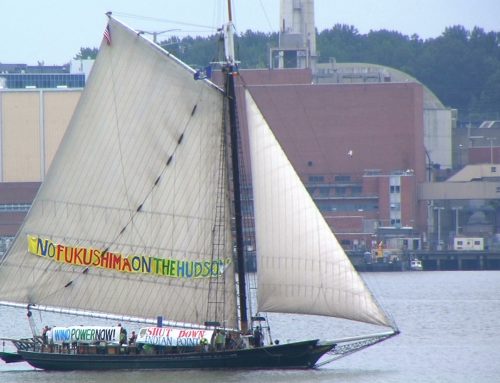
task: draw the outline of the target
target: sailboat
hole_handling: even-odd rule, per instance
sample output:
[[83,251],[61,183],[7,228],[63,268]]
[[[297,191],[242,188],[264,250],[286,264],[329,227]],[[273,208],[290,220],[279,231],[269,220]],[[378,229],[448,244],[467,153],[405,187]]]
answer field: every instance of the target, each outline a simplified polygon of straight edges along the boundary
[[[285,154],[248,89],[243,89],[248,126],[257,263],[257,311],[249,316],[244,256],[245,240],[243,228],[241,166],[235,84],[238,73],[232,45],[232,21],[223,27],[227,47],[222,68],[223,86],[216,85],[166,51],[110,15],[99,53],[84,91],[48,173],[11,248],[0,266],[0,305],[27,308],[30,320],[33,310],[115,320],[110,326],[59,326],[25,339],[3,338],[15,344],[17,351],[0,353],[7,362],[25,362],[44,370],[71,370],[205,368],[314,368],[392,337],[400,332],[393,321],[383,310],[352,265]],[[265,312],[336,317],[380,326],[381,330],[372,334],[328,340],[312,339],[277,343],[262,337],[261,330],[266,327]],[[141,324],[136,340],[124,341],[116,321]]]

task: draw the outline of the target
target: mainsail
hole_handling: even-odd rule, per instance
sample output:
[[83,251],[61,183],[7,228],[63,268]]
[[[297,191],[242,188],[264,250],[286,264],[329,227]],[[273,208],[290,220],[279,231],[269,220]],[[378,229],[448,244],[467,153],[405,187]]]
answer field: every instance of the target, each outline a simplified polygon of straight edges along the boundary
[[258,303],[260,311],[324,315],[349,319],[380,325],[391,326],[391,322],[378,305],[360,277],[355,270],[303,184],[285,154],[249,92],[246,90],[245,97],[247,110],[254,203],[254,211],[258,264]]
[[207,81],[194,81],[192,70],[126,26],[110,18],[109,32],[103,42],[88,82],[53,163],[26,219],[0,269],[0,297],[5,301],[151,318],[161,315],[168,320],[201,324],[205,321],[221,321],[228,326],[237,327],[235,283],[232,253],[224,144],[223,95],[219,89]]

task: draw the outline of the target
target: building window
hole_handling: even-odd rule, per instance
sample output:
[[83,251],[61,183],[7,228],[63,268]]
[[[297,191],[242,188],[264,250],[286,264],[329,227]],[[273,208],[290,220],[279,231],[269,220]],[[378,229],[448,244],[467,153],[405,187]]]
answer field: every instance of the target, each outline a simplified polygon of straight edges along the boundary
[[348,175],[337,175],[339,176],[335,176],[335,181],[338,182],[349,182],[351,179],[352,178]]
[[26,212],[30,209],[31,205],[32,204],[25,204],[22,203],[18,204],[0,204],[0,212]]
[[399,211],[401,210],[401,206],[400,203],[391,203],[390,205],[390,209],[394,211]]
[[362,186],[352,186],[351,189],[351,193],[353,196],[357,196],[362,194]]
[[335,190],[336,195],[346,195],[346,188],[344,187],[336,187]]
[[309,182],[312,183],[320,183],[324,182],[324,176],[309,176]]
[[348,240],[345,239],[341,240],[341,245],[344,246],[350,246],[352,244],[351,240]]
[[492,166],[491,168],[491,172],[494,173],[496,172],[496,166]]
[[83,88],[85,85],[85,74],[76,74],[64,73],[60,74],[40,73],[10,73],[8,74],[2,74],[2,76],[5,80],[7,88],[15,89],[26,88],[56,88],[59,86],[64,86],[68,88]]
[[391,185],[390,188],[390,193],[400,193],[400,186],[398,185]]
[[328,187],[320,187],[319,190],[320,196],[324,197],[329,196],[330,190],[330,188]]

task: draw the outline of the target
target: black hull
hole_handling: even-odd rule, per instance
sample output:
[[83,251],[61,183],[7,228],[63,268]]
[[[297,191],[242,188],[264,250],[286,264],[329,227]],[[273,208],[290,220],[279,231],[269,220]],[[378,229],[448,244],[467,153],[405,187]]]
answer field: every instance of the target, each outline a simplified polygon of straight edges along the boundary
[[49,352],[18,351],[24,360],[34,367],[46,370],[117,370],[128,369],[132,370],[153,369],[217,369],[236,368],[241,369],[312,368],[321,356],[332,349],[336,345],[332,344],[319,345],[317,340],[247,349],[215,352],[202,352],[167,354],[121,354],[117,355],[48,353]]
[[1,359],[6,363],[15,363],[24,361],[22,356],[18,353],[4,352],[0,352],[0,359]]

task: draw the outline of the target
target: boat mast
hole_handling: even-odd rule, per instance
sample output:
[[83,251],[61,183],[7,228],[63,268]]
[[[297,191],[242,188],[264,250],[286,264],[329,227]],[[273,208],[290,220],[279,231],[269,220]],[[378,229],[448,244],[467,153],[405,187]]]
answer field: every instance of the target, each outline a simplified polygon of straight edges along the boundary
[[233,188],[234,194],[235,225],[236,233],[236,247],[238,274],[239,297],[240,317],[240,327],[241,331],[246,332],[248,328],[248,323],[246,293],[246,289],[243,234],[241,195],[241,190],[239,168],[238,125],[236,107],[236,97],[234,81],[234,77],[237,73],[234,50],[233,28],[231,6],[231,0],[228,0],[228,21],[224,28],[225,62],[223,69],[225,88],[229,109],[229,115],[231,147]]

